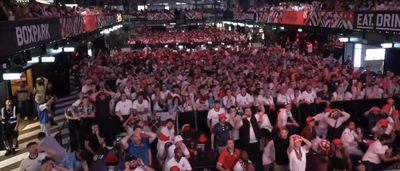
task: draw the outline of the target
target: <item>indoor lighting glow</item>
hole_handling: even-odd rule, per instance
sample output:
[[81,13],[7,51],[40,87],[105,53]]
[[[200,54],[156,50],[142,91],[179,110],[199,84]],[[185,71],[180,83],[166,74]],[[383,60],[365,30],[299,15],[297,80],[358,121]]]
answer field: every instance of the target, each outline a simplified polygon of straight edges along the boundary
[[64,52],[74,52],[75,48],[73,47],[64,47]]
[[41,61],[44,62],[54,62],[55,58],[56,57],[52,57],[51,56],[47,57],[41,57]]
[[16,80],[21,78],[21,73],[4,73],[3,75],[3,79],[6,80]]
[[32,57],[32,60],[26,62],[29,64],[32,64],[40,62],[39,61],[39,57]]
[[71,7],[69,8],[77,7],[79,5],[75,4],[65,4],[66,7]]
[[168,45],[163,46],[166,48],[168,48]]
[[282,30],[286,29],[282,26],[279,28]]
[[208,44],[212,44],[212,42],[208,42]]
[[381,46],[383,48],[392,48],[393,47],[393,43],[382,43]]
[[277,28],[276,27],[272,27],[272,30],[276,30]]
[[51,4],[51,2],[44,0],[36,0],[36,2],[44,4]]
[[348,42],[349,40],[349,38],[345,37],[339,38],[339,41],[342,42]]
[[302,29],[298,29],[298,32],[302,32],[304,30]]

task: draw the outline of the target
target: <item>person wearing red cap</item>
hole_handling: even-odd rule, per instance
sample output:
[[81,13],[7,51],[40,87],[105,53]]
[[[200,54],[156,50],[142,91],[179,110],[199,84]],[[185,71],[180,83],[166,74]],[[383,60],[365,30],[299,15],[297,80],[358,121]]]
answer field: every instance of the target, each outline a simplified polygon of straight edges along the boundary
[[[306,159],[307,161],[306,155],[309,151],[312,145],[311,142],[304,138],[298,135],[292,135],[290,138],[290,142],[287,151],[289,159],[289,170],[292,171],[305,171],[306,169]],[[303,147],[302,144],[304,141],[305,145]]]
[[372,107],[371,109],[365,112],[364,113],[365,117],[367,117],[368,123],[368,129],[371,130],[374,128],[380,119],[387,118],[388,115],[384,112],[381,112],[380,108],[378,107]]
[[179,167],[178,166],[174,166],[170,168],[170,171],[181,171]]
[[389,134],[384,134],[379,137],[379,139],[372,143],[368,148],[368,149],[362,159],[363,163],[366,167],[366,171],[373,171],[382,170],[383,168],[382,162],[388,162],[397,161],[397,163],[400,159],[400,154],[399,154],[395,156],[390,156],[386,155],[387,153],[391,151],[388,147],[389,143],[390,143],[392,138]]
[[234,171],[234,169],[233,169],[237,161],[239,160],[240,156],[240,150],[236,148],[235,147],[234,141],[232,139],[228,139],[230,140],[227,140],[227,148],[223,150],[220,154],[216,167],[219,171]]
[[343,147],[352,155],[358,156],[361,157],[365,154],[361,151],[358,146],[358,143],[363,141],[362,140],[363,134],[361,128],[357,128],[357,130],[355,124],[353,121],[350,121],[347,126],[342,133],[341,138],[342,143],[343,141]]
[[341,134],[340,129],[341,125],[345,122],[350,118],[350,114],[346,112],[336,109],[334,109],[329,112],[325,113],[324,117],[325,121],[328,125],[328,128],[327,139],[330,140],[338,138],[340,138]]
[[[396,102],[392,99],[394,98],[388,98],[387,101],[387,103],[390,107],[390,113],[394,110],[396,110],[395,107],[394,103]],[[393,92],[392,90],[391,92]]]
[[211,140],[211,149],[214,150],[215,145],[217,146],[219,154],[225,149],[227,144],[226,145],[227,140],[231,138],[233,128],[231,124],[228,122],[226,122],[226,118],[225,114],[221,113],[220,115],[219,113],[219,123],[215,124],[212,129]]
[[193,170],[187,158],[182,155],[183,153],[181,148],[179,147],[177,147],[173,149],[174,156],[168,160],[166,162],[164,167],[164,171],[168,171],[172,168],[176,166],[177,168],[178,166],[180,170],[189,171]]
[[329,153],[329,158],[330,164],[333,170],[351,170],[352,168],[352,161],[350,157],[350,155],[343,146],[343,145],[340,139],[334,139],[332,142],[333,144]]
[[381,119],[377,122],[376,126],[372,128],[371,132],[372,132],[376,140],[377,139],[383,134],[386,134],[391,135],[392,131],[393,131],[393,127],[391,123],[390,125],[387,120],[388,119],[383,118]]
[[324,139],[319,139],[321,138],[317,137],[311,141],[312,146],[312,150],[307,154],[307,161],[308,159],[306,170],[309,171],[326,171],[328,170],[329,152],[330,147],[330,143],[329,141]]
[[309,116],[306,118],[307,126],[304,127],[301,133],[301,136],[310,141],[314,139],[317,135],[316,136],[315,122],[314,118],[310,116]]

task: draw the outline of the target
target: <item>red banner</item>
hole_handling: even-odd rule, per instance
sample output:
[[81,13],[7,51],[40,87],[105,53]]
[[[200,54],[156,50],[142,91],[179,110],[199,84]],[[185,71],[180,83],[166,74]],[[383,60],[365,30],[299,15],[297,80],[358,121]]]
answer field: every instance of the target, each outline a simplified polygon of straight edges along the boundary
[[91,31],[97,29],[97,23],[96,16],[92,15],[93,16],[85,16],[85,31]]
[[308,11],[285,11],[287,12],[282,12],[281,17],[280,23],[283,24],[301,25],[306,25],[309,19],[310,15]]

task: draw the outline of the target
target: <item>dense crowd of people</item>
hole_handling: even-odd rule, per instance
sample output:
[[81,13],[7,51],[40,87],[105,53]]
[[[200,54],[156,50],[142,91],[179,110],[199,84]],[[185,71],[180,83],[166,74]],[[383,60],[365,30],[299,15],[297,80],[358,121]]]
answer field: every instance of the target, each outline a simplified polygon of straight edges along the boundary
[[201,42],[205,43],[207,42],[232,41],[237,42],[246,40],[246,36],[242,34],[237,34],[229,31],[219,30],[193,30],[189,31],[177,32],[153,31],[145,31],[141,33],[140,37],[132,37],[128,40],[128,44],[134,44],[138,43],[145,44],[161,44],[182,43],[186,43]]
[[[181,170],[193,170],[188,159],[194,155],[181,135],[182,130],[176,129],[174,124],[175,116],[185,112],[198,111],[207,111],[207,121],[198,124],[207,125],[207,130],[198,130],[210,145],[210,150],[220,153],[215,167],[221,171],[229,170],[304,171],[346,170],[375,171],[400,160],[397,150],[400,128],[399,113],[394,104],[400,93],[399,78],[389,71],[385,73],[371,71],[369,66],[354,70],[350,56],[343,64],[331,56],[324,58],[319,58],[310,42],[304,50],[288,39],[285,45],[267,45],[258,49],[237,44],[225,46],[203,48],[198,47],[189,51],[165,48],[156,50],[147,49],[126,53],[117,53],[112,56],[103,52],[97,52],[95,56],[83,59],[81,64],[74,67],[77,79],[82,81],[80,98],[65,110],[65,116],[69,121],[72,152],[68,154],[50,134],[52,104],[54,99],[41,92],[48,86],[42,83],[42,78],[37,79],[40,84],[35,95],[36,107],[42,132],[38,135],[39,143],[33,142],[28,144],[29,157],[21,163],[21,169],[26,171],[83,170],[88,171],[92,162],[96,161],[99,149],[107,142],[114,141],[117,135],[124,134],[120,141],[120,146],[125,152],[125,170],[145,170],[150,171],[159,168],[166,171]],[[350,113],[341,109],[331,108],[330,104],[337,101],[389,98],[385,106],[373,106],[364,114],[367,125],[361,125],[350,120]],[[20,117],[12,102],[8,100],[0,118],[7,131],[3,136],[4,141],[15,139]],[[307,113],[307,125],[301,127],[292,110],[300,105],[310,106],[312,104],[323,104],[324,108],[316,113]],[[148,117],[161,112],[167,118],[158,131],[152,131],[146,121]],[[205,36],[209,33],[208,41],[212,41],[212,35],[218,36],[221,31],[205,30],[199,34]],[[14,154],[16,142],[6,143],[8,155]],[[157,143],[156,152],[151,149],[151,143]],[[274,119],[269,113],[277,113]],[[156,33],[159,36],[171,33]],[[205,137],[207,132],[211,132],[210,137]],[[192,32],[179,34],[197,34]]]
[[34,3],[24,6],[5,2],[1,0],[0,5],[0,21],[7,21],[26,20],[37,19],[54,18],[63,17],[78,16],[93,15],[102,14],[106,14],[111,12],[111,10],[107,10],[99,7],[90,7],[86,8],[78,6],[69,7],[43,4],[39,3]]

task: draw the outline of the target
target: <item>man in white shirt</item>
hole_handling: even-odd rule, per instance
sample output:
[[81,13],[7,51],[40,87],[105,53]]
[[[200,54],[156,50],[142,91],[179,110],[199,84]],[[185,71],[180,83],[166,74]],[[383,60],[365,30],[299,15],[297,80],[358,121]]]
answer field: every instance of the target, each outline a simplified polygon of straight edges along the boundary
[[164,171],[170,171],[171,168],[175,166],[179,167],[180,170],[189,171],[193,170],[189,162],[186,158],[182,156],[183,153],[181,148],[177,147],[172,149],[174,150],[173,151],[174,155],[171,159],[167,160],[167,161],[165,165]]
[[318,122],[318,126],[317,124],[316,129],[317,136],[318,136],[323,139],[325,139],[327,135],[327,128],[328,126],[324,119],[325,113],[330,112],[331,109],[330,108],[326,108],[324,112],[318,114],[313,117],[316,122]]
[[157,147],[157,151],[159,157],[165,153],[165,148],[164,148],[166,143],[169,142],[173,142],[176,133],[174,129],[173,119],[167,119],[166,121],[166,125],[162,127],[159,133]]
[[[290,142],[287,151],[289,159],[289,169],[292,171],[305,171],[306,167],[306,160],[307,160],[306,156],[310,149],[312,145],[311,142],[304,138],[298,135],[292,135],[290,138]],[[304,141],[305,145],[303,146],[302,144]]]
[[349,113],[336,109],[334,109],[324,114],[324,119],[327,124],[328,124],[328,128],[327,139],[330,140],[337,139],[341,137],[339,130],[338,130],[340,126],[350,118],[350,114],[347,114]]
[[190,157],[190,153],[186,146],[183,142],[183,140],[182,136],[178,135],[174,137],[174,144],[169,147],[168,149],[168,153],[166,161],[169,161],[170,159],[174,158],[175,154],[174,150],[176,149],[174,148],[180,148],[182,153],[183,154],[185,158],[189,159]]
[[144,96],[143,92],[139,92],[136,100],[135,99],[132,106],[133,112],[133,114],[139,116],[142,120],[146,120],[147,114],[151,113],[149,112],[149,102],[146,100],[144,100]]
[[355,155],[361,157],[365,154],[358,148],[359,137],[360,138],[362,138],[362,133],[360,128],[357,128],[357,132],[356,133],[355,123],[350,121],[348,125],[342,133],[341,138],[342,144],[343,142],[343,146],[349,153],[350,154]]
[[377,139],[383,134],[387,134],[390,135],[392,133],[393,129],[393,128],[392,124],[389,124],[387,120],[388,119],[383,118],[381,119],[377,122],[376,126],[372,128],[371,132],[372,132],[376,140]]
[[304,101],[310,103],[314,103],[315,100],[317,96],[314,90],[312,90],[312,86],[313,85],[309,84],[306,86],[306,90],[302,92],[302,97]]
[[236,102],[238,106],[238,107],[242,108],[251,107],[253,105],[254,99],[251,95],[247,93],[247,91],[246,87],[241,87],[240,93],[236,95]]
[[362,159],[363,162],[366,168],[366,171],[375,171],[384,169],[380,162],[386,162],[397,161],[400,159],[400,155],[399,154],[396,156],[392,157],[388,157],[385,153],[390,152],[387,145],[389,144],[391,139],[390,135],[386,134],[384,134],[380,136],[379,140],[376,141],[370,145],[367,151],[364,155]]
[[269,141],[267,145],[264,149],[263,156],[263,164],[264,168],[267,168],[267,170],[271,170],[273,167],[275,159],[275,150],[274,143],[271,139],[271,141]]
[[[299,127],[299,125],[295,119],[293,117],[291,112],[292,104],[290,102],[286,102],[288,103],[285,103],[285,108],[283,108],[278,111],[278,115],[276,123],[276,125],[278,128],[287,127],[291,132],[294,129],[293,126],[298,127]],[[290,122],[288,121],[289,119],[290,121]],[[292,128],[290,128],[291,126]]]
[[[28,157],[24,159],[21,163],[19,170],[20,171],[39,171],[41,168],[41,163],[49,154],[49,157],[54,156],[56,152],[54,150],[46,148],[39,148],[38,144],[35,142],[31,142],[27,144],[27,148],[29,153]],[[43,150],[45,152],[43,153],[39,153],[39,150]]]
[[116,105],[115,109],[116,115],[120,118],[121,122],[123,122],[129,118],[131,114],[133,106],[133,104],[131,100],[127,99],[127,95],[125,94],[121,94],[121,101],[119,101]]
[[212,127],[219,122],[219,114],[223,113],[224,115],[226,112],[224,108],[221,108],[221,105],[219,100],[215,100],[214,103],[214,108],[213,108],[208,111],[207,118],[207,125],[210,130],[211,131],[212,131]]

